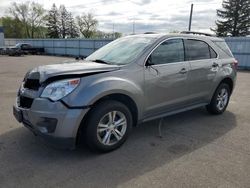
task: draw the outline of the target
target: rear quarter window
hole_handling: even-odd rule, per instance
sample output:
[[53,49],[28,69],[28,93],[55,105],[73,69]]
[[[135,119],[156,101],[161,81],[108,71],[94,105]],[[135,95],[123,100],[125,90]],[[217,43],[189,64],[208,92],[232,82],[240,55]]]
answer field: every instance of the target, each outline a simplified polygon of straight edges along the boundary
[[215,45],[227,54],[228,56],[233,57],[233,55],[231,51],[225,41],[213,41]]

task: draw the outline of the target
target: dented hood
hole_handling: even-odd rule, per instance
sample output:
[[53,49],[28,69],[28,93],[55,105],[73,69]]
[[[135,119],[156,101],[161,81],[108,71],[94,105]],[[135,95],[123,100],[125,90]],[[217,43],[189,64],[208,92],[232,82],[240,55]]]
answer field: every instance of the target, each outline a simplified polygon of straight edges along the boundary
[[34,70],[29,71],[25,77],[25,79],[39,79],[40,84],[41,83],[52,77],[76,75],[77,76],[84,76],[85,74],[98,73],[107,72],[117,70],[119,69],[119,66],[115,65],[111,65],[98,63],[86,61],[78,61],[80,62],[66,63],[49,65],[41,66],[38,67],[33,69]]

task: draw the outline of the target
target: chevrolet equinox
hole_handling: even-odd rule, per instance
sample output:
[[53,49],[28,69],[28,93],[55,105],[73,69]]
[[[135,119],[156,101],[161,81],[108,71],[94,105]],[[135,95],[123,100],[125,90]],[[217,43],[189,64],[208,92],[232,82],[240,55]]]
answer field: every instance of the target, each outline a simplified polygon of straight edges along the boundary
[[124,143],[133,127],[140,123],[203,106],[212,114],[222,114],[226,109],[235,84],[237,62],[223,39],[211,36],[199,35],[195,34],[145,34],[129,36],[117,39],[94,52],[84,60],[70,63],[41,66],[27,72],[17,94],[16,103],[13,107],[13,113],[17,120],[22,123],[34,133],[44,138],[49,142],[64,148],[74,148],[82,139],[90,149],[105,152],[116,149]]

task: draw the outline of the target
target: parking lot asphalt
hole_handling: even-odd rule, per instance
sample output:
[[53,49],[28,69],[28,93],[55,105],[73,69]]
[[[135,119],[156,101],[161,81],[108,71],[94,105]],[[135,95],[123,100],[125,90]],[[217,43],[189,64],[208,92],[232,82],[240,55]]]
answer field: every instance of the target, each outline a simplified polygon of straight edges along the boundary
[[119,149],[110,153],[98,154],[90,152],[85,147],[72,151],[55,149],[45,144],[15,120],[12,114],[12,106],[15,101],[16,92],[25,73],[30,69],[39,65],[58,63],[74,59],[68,58],[48,56],[32,56],[16,57],[0,56],[0,187],[4,188],[13,187],[75,187],[151,187],[221,187],[250,187],[250,72],[239,72],[236,86],[227,110],[223,115],[215,116],[209,115],[204,108],[201,108],[164,118],[162,129],[162,139],[158,135],[158,120],[145,123],[134,129],[126,143]]

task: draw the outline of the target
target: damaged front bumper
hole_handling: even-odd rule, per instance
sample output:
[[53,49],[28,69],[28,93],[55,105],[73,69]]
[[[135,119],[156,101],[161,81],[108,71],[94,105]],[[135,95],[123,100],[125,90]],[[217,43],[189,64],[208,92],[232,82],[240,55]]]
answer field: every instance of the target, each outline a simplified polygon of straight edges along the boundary
[[13,113],[18,122],[23,123],[23,125],[33,132],[34,134],[42,137],[48,143],[58,148],[73,149],[75,148],[76,140],[78,129],[85,114],[87,113],[88,109],[84,108],[85,109],[77,109],[69,108],[59,101],[53,102],[47,99],[39,98],[35,98],[32,103],[31,108],[25,108],[21,107],[16,103],[13,107]]

